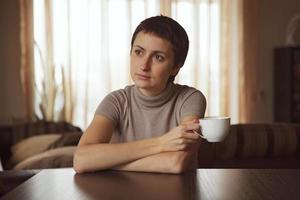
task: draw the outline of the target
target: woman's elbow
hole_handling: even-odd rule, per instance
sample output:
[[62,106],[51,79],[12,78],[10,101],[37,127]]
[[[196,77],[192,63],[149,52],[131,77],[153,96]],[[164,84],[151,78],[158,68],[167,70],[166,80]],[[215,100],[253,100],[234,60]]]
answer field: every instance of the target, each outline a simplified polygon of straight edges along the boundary
[[78,147],[74,154],[73,161],[73,168],[76,173],[82,173],[99,171],[108,169],[109,168],[93,161],[92,160],[89,156],[90,153],[86,151],[84,150],[86,149],[81,149]]
[[78,165],[76,165],[74,164],[73,168],[76,173],[80,174],[86,172]]
[[76,173],[84,173],[88,171],[88,170],[84,163],[86,162],[83,161],[84,157],[78,148],[77,146],[77,149],[74,154],[73,161],[73,168]]
[[183,167],[178,165],[179,166],[173,166],[170,170],[169,172],[173,174],[180,174],[184,172],[184,171]]
[[84,169],[82,165],[81,166],[80,157],[78,154],[78,150],[76,150],[75,154],[74,152],[73,163],[73,168],[76,173],[83,173],[84,171]]
[[180,174],[186,171],[187,171],[186,163],[182,162],[182,160],[180,160],[174,164],[172,171],[174,174]]
[[177,152],[179,153],[175,154],[172,164],[174,166],[171,166],[171,172],[175,174],[180,174],[189,170],[193,168],[192,166],[191,159],[190,161],[191,156],[189,152]]
[[170,173],[175,174],[179,174],[184,172],[183,158],[185,155],[181,152],[177,152],[175,153],[174,151],[174,154],[168,158],[170,159],[168,163],[167,172]]

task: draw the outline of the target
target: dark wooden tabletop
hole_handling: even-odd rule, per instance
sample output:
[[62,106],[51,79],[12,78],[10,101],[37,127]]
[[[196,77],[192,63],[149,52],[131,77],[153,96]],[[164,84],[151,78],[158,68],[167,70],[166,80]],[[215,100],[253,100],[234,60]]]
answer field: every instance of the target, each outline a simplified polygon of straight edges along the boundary
[[108,171],[85,174],[77,174],[71,169],[57,169],[55,170],[43,170],[20,185],[10,192],[3,196],[3,199],[42,200],[60,200],[69,199],[73,200],[80,199],[128,199],[132,200],[137,199],[142,200],[153,199],[174,200],[219,199],[223,200],[246,199],[300,199],[300,169],[285,169],[281,170],[269,169],[200,169],[179,175],[148,173],[128,172]]

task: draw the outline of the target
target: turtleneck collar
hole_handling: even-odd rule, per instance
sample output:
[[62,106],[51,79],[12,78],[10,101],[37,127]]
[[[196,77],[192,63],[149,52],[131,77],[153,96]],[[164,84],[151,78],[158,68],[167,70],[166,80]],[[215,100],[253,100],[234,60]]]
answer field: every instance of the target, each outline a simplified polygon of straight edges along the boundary
[[173,82],[169,82],[163,92],[156,96],[147,96],[143,95],[136,85],[134,87],[134,99],[135,97],[138,103],[139,101],[144,108],[148,108],[159,107],[165,104],[173,95],[175,87],[175,85]]

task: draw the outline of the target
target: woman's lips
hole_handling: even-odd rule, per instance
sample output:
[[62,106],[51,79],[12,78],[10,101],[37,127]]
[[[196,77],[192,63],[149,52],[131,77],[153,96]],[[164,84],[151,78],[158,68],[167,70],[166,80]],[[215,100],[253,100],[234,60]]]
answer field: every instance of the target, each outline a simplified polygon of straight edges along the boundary
[[144,80],[150,79],[150,76],[140,74],[136,74],[136,75],[139,79]]

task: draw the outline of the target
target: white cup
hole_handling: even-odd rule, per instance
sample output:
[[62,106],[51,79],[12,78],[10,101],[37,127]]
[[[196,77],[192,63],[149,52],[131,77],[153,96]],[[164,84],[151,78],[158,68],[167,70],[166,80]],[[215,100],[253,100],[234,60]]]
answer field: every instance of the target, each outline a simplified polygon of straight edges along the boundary
[[199,136],[210,142],[219,142],[223,141],[229,132],[230,126],[230,117],[204,117],[206,118],[202,118],[198,121],[200,121],[201,134],[203,134]]

